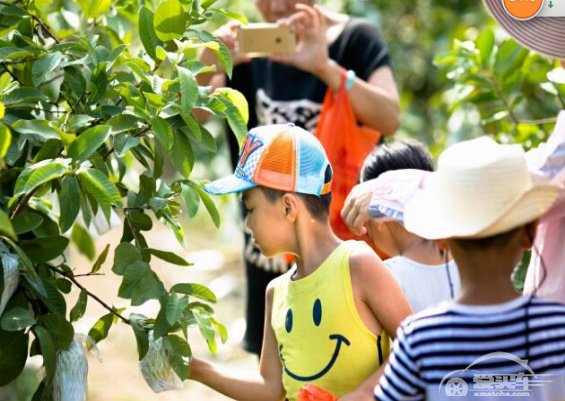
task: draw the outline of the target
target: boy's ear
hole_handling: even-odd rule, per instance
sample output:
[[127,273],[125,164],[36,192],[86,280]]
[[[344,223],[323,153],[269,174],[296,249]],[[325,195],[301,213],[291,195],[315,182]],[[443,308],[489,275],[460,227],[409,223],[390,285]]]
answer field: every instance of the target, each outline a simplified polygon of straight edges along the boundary
[[283,209],[284,217],[291,222],[295,221],[297,217],[299,204],[298,197],[294,194],[290,193],[286,193],[281,198]]

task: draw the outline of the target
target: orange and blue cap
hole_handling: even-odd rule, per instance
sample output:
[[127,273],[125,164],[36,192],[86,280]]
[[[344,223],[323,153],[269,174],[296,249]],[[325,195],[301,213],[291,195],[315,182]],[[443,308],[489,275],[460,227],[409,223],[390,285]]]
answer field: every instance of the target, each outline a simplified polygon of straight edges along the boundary
[[234,174],[215,181],[205,186],[205,191],[211,194],[226,194],[240,192],[257,186],[261,186],[286,192],[292,192],[320,196],[331,192],[331,181],[326,183],[326,171],[332,169],[322,145],[314,135],[301,128],[290,123],[258,127],[251,130],[245,137]]

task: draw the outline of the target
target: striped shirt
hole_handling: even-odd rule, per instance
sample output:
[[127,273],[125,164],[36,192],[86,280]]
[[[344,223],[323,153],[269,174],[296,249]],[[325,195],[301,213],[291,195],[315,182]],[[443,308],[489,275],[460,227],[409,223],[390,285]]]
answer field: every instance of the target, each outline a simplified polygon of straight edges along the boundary
[[[378,385],[375,389],[375,399],[380,401],[397,400],[493,400],[533,399],[537,401],[554,400],[565,400],[565,305],[527,296],[503,304],[480,306],[461,305],[453,301],[447,301],[434,308],[427,309],[406,319],[399,327],[392,354]],[[513,394],[501,394],[509,390]]]

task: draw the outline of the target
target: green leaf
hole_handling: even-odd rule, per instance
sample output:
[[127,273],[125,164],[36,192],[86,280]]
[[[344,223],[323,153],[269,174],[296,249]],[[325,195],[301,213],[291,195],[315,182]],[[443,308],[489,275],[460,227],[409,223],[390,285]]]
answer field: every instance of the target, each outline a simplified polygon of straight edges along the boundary
[[248,24],[248,20],[245,16],[238,13],[223,9],[218,9],[212,8],[214,9],[209,9],[209,11],[212,11],[222,15],[228,18],[233,19],[239,21],[244,24]]
[[77,114],[72,116],[69,120],[68,126],[70,131],[75,131],[85,127],[86,126],[91,122],[95,120],[95,118],[89,115],[81,114]]
[[119,289],[118,296],[127,299],[131,299],[133,291],[143,278],[151,273],[150,266],[145,262],[141,260],[137,260],[132,263],[126,266],[123,276],[123,280],[121,285]]
[[73,340],[74,336],[74,329],[72,325],[61,315],[55,313],[51,313],[46,315],[41,316],[40,320],[45,326],[51,335],[57,348],[57,349],[68,350],[70,345]]
[[169,353],[170,361],[174,371],[181,380],[185,380],[188,378],[190,371],[190,364],[192,356],[192,352],[188,343],[180,337],[175,335],[169,335],[164,338],[164,344],[170,352]]
[[112,313],[108,313],[100,318],[89,331],[88,336],[92,338],[96,344],[97,343],[106,338],[113,323],[113,319],[114,315]]
[[14,228],[14,232],[18,235],[31,231],[39,226],[43,223],[44,219],[40,214],[27,212],[22,212],[13,219],[12,224]]
[[198,98],[198,85],[191,71],[183,67],[179,66],[177,70],[178,72],[180,86],[181,100],[181,106],[182,112],[186,114],[190,114]]
[[200,202],[200,198],[197,192],[190,186],[181,183],[182,194],[187,210],[188,215],[191,219],[197,214],[199,207]]
[[200,126],[194,117],[192,113],[185,113],[181,111],[181,115],[184,121],[187,125],[188,126],[183,129],[186,131],[199,142],[202,138],[202,132],[201,132],[204,128]]
[[168,262],[172,264],[183,266],[190,266],[191,264],[189,263],[184,259],[176,254],[172,252],[163,251],[155,249],[149,248],[147,249],[150,253],[158,258]]
[[170,326],[174,325],[177,321],[181,314],[184,309],[181,305],[180,300],[175,293],[171,292],[167,300],[166,307],[166,319]]
[[72,158],[76,162],[80,163],[88,159],[104,143],[110,134],[111,128],[106,125],[102,125],[90,128],[83,132],[71,145],[68,152],[68,156]]
[[14,130],[22,134],[26,134],[35,135],[40,137],[46,140],[49,139],[61,139],[61,137],[57,130],[50,126],[49,122],[42,120],[19,120],[11,126],[15,129]]
[[33,262],[41,263],[50,261],[61,255],[67,247],[69,242],[69,239],[63,236],[48,236],[50,237],[45,237],[28,240],[21,240],[20,245],[21,249],[26,253]]
[[175,285],[171,288],[171,292],[181,293],[188,295],[214,303],[218,301],[215,295],[210,289],[203,285],[194,283],[180,283]]
[[210,318],[210,321],[212,324],[216,329],[217,330],[221,337],[221,341],[225,344],[228,338],[228,332],[225,326],[217,321],[213,318]]
[[[33,333],[39,342],[40,346],[47,378],[49,382],[53,379],[56,367],[56,354],[55,347],[53,339],[51,335],[47,330],[47,329],[41,326],[35,326],[33,329]],[[27,343],[26,345],[26,353],[27,351]]]
[[151,119],[151,124],[154,131],[156,137],[161,143],[165,149],[169,150],[173,147],[174,143],[174,133],[172,128],[168,122],[164,119],[158,116],[156,116]]
[[217,48],[211,49],[229,78],[231,78],[233,67],[232,59],[230,52],[222,41],[210,33],[206,31],[202,30],[200,31],[192,29],[189,29],[188,32],[189,37],[198,39],[202,43],[214,42],[217,44]]
[[65,278],[59,278],[57,279],[56,280],[56,285],[57,287],[61,292],[65,294],[69,294],[70,293],[72,289],[72,285],[71,281],[70,281]]
[[96,19],[100,17],[107,12],[110,8],[112,3],[111,0],[99,0],[95,1],[89,0],[78,0],[77,2],[81,7],[83,11],[85,16],[87,19],[92,18]]
[[220,225],[220,216],[218,211],[214,203],[210,197],[200,186],[196,185],[191,185],[196,189],[212,220],[218,229]]
[[33,159],[33,163],[38,163],[45,160],[52,159],[56,159],[60,152],[63,145],[61,140],[53,138],[48,140],[44,143],[39,151],[35,155]]
[[218,152],[217,151],[217,143],[215,138],[208,130],[203,127],[201,127],[202,140],[202,144],[210,151],[214,153]]
[[53,281],[49,279],[43,278],[40,281],[44,288],[47,295],[46,297],[41,297],[51,312],[60,316],[66,316],[66,304],[65,299]]
[[165,289],[162,283],[154,272],[151,272],[143,277],[135,286],[131,295],[131,305],[136,306],[141,305],[147,301],[153,299],[160,299],[165,293]]
[[156,52],[157,46],[161,46],[162,42],[158,39],[154,27],[154,16],[153,12],[146,7],[142,6],[139,11],[139,16],[138,20],[139,32],[140,38],[144,48],[148,55],[153,59],[157,61]]
[[60,164],[55,162],[47,163],[39,162],[43,164],[39,167],[35,166],[23,171],[17,179],[14,191],[15,196],[25,193],[29,193],[37,187],[57,178],[61,177],[66,170],[65,167]]
[[61,189],[58,194],[61,212],[59,221],[61,232],[65,233],[75,222],[80,210],[80,202],[77,202],[77,199],[80,199],[79,187],[76,176],[72,175],[68,175],[62,179]]
[[110,244],[107,244],[106,246],[99,256],[94,264],[90,273],[92,274],[96,274],[100,269],[104,262],[106,261],[109,250]]
[[130,243],[126,242],[122,242],[116,247],[114,255],[114,263],[112,269],[113,272],[118,275],[123,275],[127,267],[137,261],[141,261],[141,255],[136,247]]
[[123,206],[120,193],[116,186],[109,180],[107,176],[99,170],[90,168],[79,173],[79,178],[84,189],[93,197],[97,200],[108,221],[110,220],[111,210],[112,204],[122,210]]
[[199,327],[200,332],[205,339],[207,343],[209,349],[212,354],[216,353],[217,347],[215,336],[215,332],[212,326],[210,321],[210,317],[200,315],[199,313],[195,312],[194,317]]
[[153,225],[151,218],[147,214],[141,213],[130,216],[129,219],[130,221],[134,227],[135,228],[140,231],[149,231],[152,229]]
[[132,130],[139,128],[140,124],[139,120],[135,117],[131,115],[127,114],[120,114],[122,115],[117,115],[109,119],[107,124],[109,125],[113,134],[124,132]]
[[481,33],[476,40],[475,43],[480,55],[481,61],[484,67],[488,67],[490,63],[490,58],[492,54],[495,44],[495,38],[493,30],[489,27],[486,27]]
[[1,210],[0,211],[0,234],[6,235],[10,237],[15,240],[16,238],[12,224],[12,223],[7,215]]
[[145,356],[149,348],[149,334],[147,330],[144,326],[144,322],[146,319],[143,315],[131,314],[130,317],[131,326],[134,332],[137,344],[138,352],[140,362]]
[[215,90],[215,94],[218,94],[235,106],[241,116],[247,125],[249,118],[249,110],[248,103],[244,96],[239,91],[229,88],[219,88]]
[[72,229],[71,238],[76,245],[80,253],[86,256],[89,260],[93,260],[95,256],[95,245],[94,241],[88,231],[80,224],[75,224]]
[[189,177],[192,171],[194,164],[194,155],[192,147],[190,143],[186,137],[181,134],[177,134],[175,138],[175,145],[172,149],[171,154],[171,159],[173,164],[185,178]]
[[3,159],[5,157],[11,143],[12,137],[10,130],[4,124],[0,124],[0,159]]
[[77,302],[70,312],[70,320],[71,322],[75,322],[79,320],[84,316],[86,309],[88,297],[87,293],[85,289],[82,289],[79,295]]
[[166,0],[158,5],[154,18],[154,28],[157,36],[160,40],[165,41],[176,39],[181,39],[186,28],[187,20],[183,7],[177,0]]
[[63,55],[59,52],[53,52],[55,53],[50,53],[40,58],[33,63],[32,72],[32,79],[34,86],[38,87],[43,81],[47,75],[53,71],[60,65],[63,60]]
[[210,7],[219,0],[203,0],[201,3],[201,7],[204,9],[208,9]]
[[35,323],[35,319],[32,313],[27,309],[20,307],[15,307],[15,308],[8,310],[2,315],[1,324],[1,328],[4,330],[13,332],[14,331],[20,331],[25,329]]
[[24,87],[20,87],[12,91],[8,94],[2,97],[2,101],[7,105],[15,104],[25,102],[36,102],[41,101],[48,102],[50,101],[49,97],[42,92],[35,88]]
[[121,133],[113,137],[115,153],[120,157],[123,157],[130,149],[134,148],[140,144],[139,139],[130,135]]

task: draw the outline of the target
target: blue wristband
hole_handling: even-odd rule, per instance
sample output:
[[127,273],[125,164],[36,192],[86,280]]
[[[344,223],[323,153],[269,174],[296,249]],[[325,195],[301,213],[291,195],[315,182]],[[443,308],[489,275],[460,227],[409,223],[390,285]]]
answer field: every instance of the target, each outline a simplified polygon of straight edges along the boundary
[[355,80],[356,76],[355,72],[352,70],[347,70],[346,75],[346,82],[345,84],[346,90],[350,90]]

